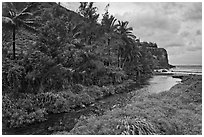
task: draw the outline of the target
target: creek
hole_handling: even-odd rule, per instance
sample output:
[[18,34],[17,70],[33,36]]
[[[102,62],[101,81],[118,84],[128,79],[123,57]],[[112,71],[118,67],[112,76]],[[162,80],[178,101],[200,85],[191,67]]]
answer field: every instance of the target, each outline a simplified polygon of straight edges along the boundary
[[130,91],[132,92],[126,93],[121,93],[106,97],[85,108],[66,113],[54,114],[50,114],[47,116],[47,120],[43,122],[31,124],[25,127],[8,129],[2,131],[2,134],[13,135],[49,135],[55,132],[60,131],[69,131],[73,128],[80,116],[85,115],[85,116],[94,114],[98,115],[102,115],[106,110],[110,110],[115,108],[116,107],[122,107],[126,105],[127,105],[130,100],[135,94],[131,94],[139,90],[143,90],[144,89],[150,93],[158,93],[163,91],[168,90],[173,86],[180,82],[181,80],[177,78],[173,78],[170,76],[166,76],[160,75],[158,76],[153,76],[152,78],[148,79],[146,84],[143,84],[139,86],[137,85],[133,86],[133,90]]

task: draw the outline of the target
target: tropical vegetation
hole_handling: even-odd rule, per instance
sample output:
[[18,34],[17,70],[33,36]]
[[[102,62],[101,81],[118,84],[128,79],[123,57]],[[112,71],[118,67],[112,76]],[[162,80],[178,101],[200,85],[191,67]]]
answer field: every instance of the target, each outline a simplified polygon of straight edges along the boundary
[[[110,95],[117,94],[130,91],[131,84],[138,84],[151,75],[154,67],[154,61],[153,56],[147,47],[157,47],[157,45],[150,42],[141,42],[133,33],[133,28],[128,26],[128,21],[120,21],[108,12],[108,5],[100,23],[98,19],[99,15],[97,9],[92,2],[81,2],[78,13],[73,12],[54,3],[40,3],[26,2],[22,3],[8,2],[4,2],[2,9],[2,66],[2,110],[3,128],[9,128],[26,126],[32,123],[45,121],[48,114],[57,113],[69,112],[76,108],[80,108],[85,107],[97,100]],[[137,129],[137,133],[142,134],[154,134],[155,132],[151,124],[145,122],[141,118],[132,122],[130,117],[126,119],[131,123],[145,123],[142,127],[132,127]],[[131,134],[131,133],[120,130],[119,134]],[[148,132],[143,133],[143,128],[148,130]],[[116,119],[116,123],[122,119]],[[109,134],[115,131],[108,131]]]

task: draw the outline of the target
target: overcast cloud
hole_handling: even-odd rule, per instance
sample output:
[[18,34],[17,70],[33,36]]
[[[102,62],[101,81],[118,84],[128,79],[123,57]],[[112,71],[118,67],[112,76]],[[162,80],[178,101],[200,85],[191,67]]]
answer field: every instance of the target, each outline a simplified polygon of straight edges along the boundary
[[[133,33],[139,38],[143,41],[147,41],[156,42],[158,46],[166,49],[168,53],[169,57],[169,62],[172,64],[202,64],[202,2],[184,3],[146,3],[148,2],[143,3],[135,2],[136,3],[130,2],[127,3],[117,2],[110,3],[109,12],[113,15],[119,20],[125,21],[129,21],[129,26],[133,28]],[[105,7],[108,3],[98,2],[94,4],[98,9],[98,13],[103,14]],[[75,11],[79,7],[79,3],[61,3],[66,7],[70,9]]]

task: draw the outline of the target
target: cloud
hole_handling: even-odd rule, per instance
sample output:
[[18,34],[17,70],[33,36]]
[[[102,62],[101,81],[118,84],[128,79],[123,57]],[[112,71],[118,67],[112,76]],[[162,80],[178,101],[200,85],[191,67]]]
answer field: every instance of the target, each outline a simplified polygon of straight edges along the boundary
[[192,47],[194,48],[189,47],[188,49],[187,47],[187,51],[192,51],[190,52],[194,51],[198,51],[202,50],[202,47]]
[[172,56],[169,57],[170,63],[174,65],[177,64],[185,64],[190,65],[188,64],[194,65],[198,65],[202,64],[202,51],[190,51],[192,52],[187,52],[184,54],[180,54]]
[[201,33],[202,35],[201,30],[197,30],[196,33],[196,35],[201,35]]
[[143,7],[141,11],[140,9],[124,13],[123,15],[119,14],[115,14],[116,18],[117,18],[120,20],[126,20],[130,22],[130,26],[131,26],[136,29],[137,28],[143,27],[147,29],[151,29],[155,31],[159,30],[163,30],[172,32],[173,33],[177,33],[180,27],[180,23],[175,19],[167,16],[167,15],[162,12],[158,12],[152,9],[149,9],[149,6],[145,6],[147,7]]
[[185,44],[176,43],[172,43],[165,46],[166,47],[183,47],[184,45]]
[[181,54],[185,54],[185,51],[181,49],[183,49],[183,47],[172,47],[167,49],[168,56],[169,58],[173,58],[181,55]]
[[[196,62],[201,64],[202,60],[201,56],[202,42],[202,2],[110,2],[109,13],[115,16],[118,20],[125,21],[129,21],[129,27],[133,27],[133,33],[143,41],[147,41],[156,42],[159,47],[166,48],[169,56],[170,63],[175,64],[194,64],[194,57]],[[108,2],[98,2],[93,5],[98,7],[98,11],[101,15],[105,12],[104,9]],[[69,5],[75,12],[79,5],[80,4],[74,3],[67,3],[68,7]]]
[[183,37],[185,37],[189,36],[189,32],[185,31],[184,31],[179,34]]
[[63,6],[67,8],[68,9],[75,11],[79,8],[80,4],[79,2],[62,2],[60,3],[62,7]]
[[193,21],[202,20],[202,3],[200,2],[194,2],[196,3],[191,3],[191,5],[189,5],[189,7],[184,14],[184,20],[189,20]]

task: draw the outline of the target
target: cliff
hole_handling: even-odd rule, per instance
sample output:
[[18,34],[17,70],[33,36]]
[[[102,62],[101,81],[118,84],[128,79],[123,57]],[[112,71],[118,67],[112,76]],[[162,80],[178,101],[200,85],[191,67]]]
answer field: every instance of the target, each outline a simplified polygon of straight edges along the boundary
[[161,69],[163,68],[168,69],[173,67],[175,66],[170,65],[168,59],[168,55],[167,51],[163,48],[153,47],[147,47],[147,48],[151,53],[153,55],[154,67],[156,69]]

